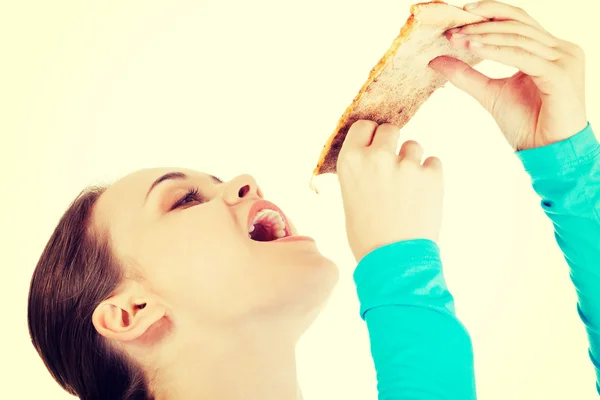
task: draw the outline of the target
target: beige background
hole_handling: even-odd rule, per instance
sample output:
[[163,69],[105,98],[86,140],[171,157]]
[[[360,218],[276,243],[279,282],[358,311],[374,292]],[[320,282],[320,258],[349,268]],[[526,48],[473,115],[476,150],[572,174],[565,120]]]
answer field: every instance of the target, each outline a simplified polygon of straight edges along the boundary
[[[31,272],[57,220],[73,197],[89,183],[107,182],[141,167],[180,166],[206,171],[227,179],[241,173],[254,173],[269,199],[281,205],[302,232],[316,237],[323,252],[338,263],[343,276],[327,309],[299,347],[299,368],[306,399],[376,399],[376,383],[364,324],[360,319],[351,275],[354,265],[345,241],[341,204],[334,176],[320,180],[322,195],[316,196],[306,186],[320,148],[362,83],[407,18],[411,2],[403,0],[335,1],[309,0],[294,2],[265,0],[243,1],[2,1],[0,9],[0,117],[2,174],[0,303],[2,307],[0,360],[1,399],[68,399],[50,377],[31,346],[26,329],[26,298]],[[475,347],[478,388],[481,399],[594,399],[594,372],[587,356],[585,331],[576,314],[575,300],[566,265],[554,241],[551,228],[521,166],[501,137],[496,125],[474,100],[449,85],[434,95],[404,129],[403,139],[415,139],[444,162],[447,189],[441,245],[447,279],[456,299],[459,315],[471,332]],[[515,1],[555,35],[579,43],[588,53],[588,119],[597,121],[600,60],[594,36],[598,25],[594,1],[572,0],[559,6],[544,1]],[[511,73],[512,69],[485,62],[478,68],[495,76]]]

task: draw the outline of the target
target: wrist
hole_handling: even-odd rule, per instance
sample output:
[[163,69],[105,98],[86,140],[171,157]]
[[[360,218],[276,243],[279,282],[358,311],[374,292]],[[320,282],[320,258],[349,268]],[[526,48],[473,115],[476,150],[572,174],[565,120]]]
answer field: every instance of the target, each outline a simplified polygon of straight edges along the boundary
[[411,243],[427,243],[427,246],[437,247],[438,235],[407,235],[405,236],[400,236],[393,240],[382,241],[369,246],[365,246],[352,249],[354,257],[357,263],[359,263],[366,257],[380,249],[404,243],[410,246]]
[[567,173],[575,168],[582,163],[587,162],[595,157],[600,151],[600,144],[595,136],[590,124],[588,123],[584,129],[567,139],[541,147],[514,152],[523,164],[526,171],[533,176],[540,176],[559,173]]
[[426,253],[434,253],[439,254],[439,247],[437,241],[424,237],[417,237],[411,238],[402,239],[367,248],[360,252],[353,252],[357,263],[360,264],[371,258],[374,254],[378,254],[392,250],[403,249],[420,249],[419,251],[426,248]]

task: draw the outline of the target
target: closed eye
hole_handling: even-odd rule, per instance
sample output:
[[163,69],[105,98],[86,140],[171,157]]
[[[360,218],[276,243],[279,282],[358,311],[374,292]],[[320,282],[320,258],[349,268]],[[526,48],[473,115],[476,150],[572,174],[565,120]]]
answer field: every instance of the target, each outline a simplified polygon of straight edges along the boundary
[[186,193],[175,202],[171,209],[172,210],[185,206],[195,201],[203,204],[206,200],[201,194],[198,188],[190,188]]

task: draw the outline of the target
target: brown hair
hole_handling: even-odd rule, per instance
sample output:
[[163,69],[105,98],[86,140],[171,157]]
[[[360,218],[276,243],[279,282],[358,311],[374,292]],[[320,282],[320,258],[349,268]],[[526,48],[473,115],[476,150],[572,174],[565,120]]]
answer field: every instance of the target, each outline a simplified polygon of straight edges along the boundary
[[83,191],[74,201],[61,218],[42,254],[34,271],[30,287],[28,305],[28,321],[29,331],[33,344],[53,377],[66,391],[84,400],[150,400],[154,398],[149,391],[142,369],[123,353],[113,348],[96,330],[92,322],[92,314],[97,306],[112,295],[124,279],[124,270],[112,252],[108,236],[92,228],[91,219],[94,205],[106,187],[94,186]]

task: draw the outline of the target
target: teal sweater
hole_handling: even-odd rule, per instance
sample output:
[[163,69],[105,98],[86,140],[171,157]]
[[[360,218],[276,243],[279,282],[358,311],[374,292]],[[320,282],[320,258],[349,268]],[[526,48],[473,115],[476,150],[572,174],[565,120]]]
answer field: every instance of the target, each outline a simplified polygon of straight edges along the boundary
[[[456,317],[453,298],[446,285],[438,246],[430,240],[418,239],[395,243],[376,249],[361,260],[353,274],[360,303],[360,315],[366,322],[370,336],[371,350],[377,375],[379,399],[426,400],[470,400],[476,398],[472,342],[467,330]],[[541,198],[541,206],[553,223],[556,240],[565,257],[578,298],[577,311],[586,328],[589,340],[589,355],[596,372],[596,387],[600,395],[600,146],[589,124],[585,129],[569,139],[540,148],[521,151],[516,153],[531,177],[534,189]]]

